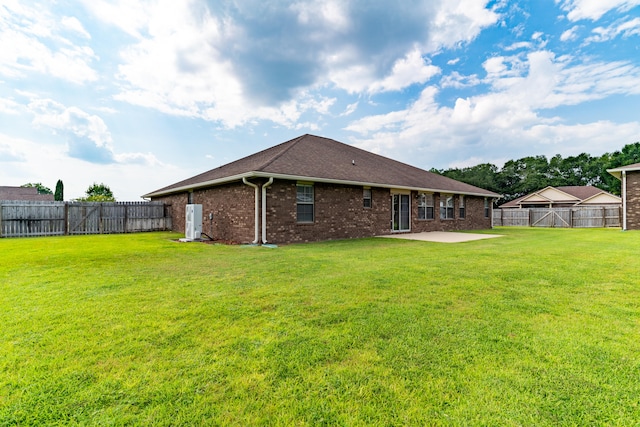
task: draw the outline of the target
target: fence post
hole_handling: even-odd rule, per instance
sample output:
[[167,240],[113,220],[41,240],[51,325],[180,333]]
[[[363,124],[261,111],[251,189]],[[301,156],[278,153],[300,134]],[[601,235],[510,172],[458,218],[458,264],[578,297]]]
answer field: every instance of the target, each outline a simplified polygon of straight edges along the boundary
[[124,233],[127,233],[128,231],[128,217],[129,207],[128,205],[124,205],[124,220],[123,229]]
[[569,218],[569,228],[574,228],[574,211],[571,207],[569,210],[570,213]]
[[1,202],[0,204],[0,239],[2,236],[3,231],[2,220],[2,216],[3,206]]

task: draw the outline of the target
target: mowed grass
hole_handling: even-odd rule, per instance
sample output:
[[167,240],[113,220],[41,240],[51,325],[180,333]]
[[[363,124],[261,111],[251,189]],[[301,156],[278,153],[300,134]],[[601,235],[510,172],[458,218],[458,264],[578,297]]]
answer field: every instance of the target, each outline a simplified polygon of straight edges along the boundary
[[505,237],[457,244],[431,243],[378,238],[295,245],[274,248],[175,243],[176,234],[165,233],[0,240],[0,425],[283,425],[536,425],[638,425],[640,416],[640,233],[616,229],[574,230],[499,228],[489,231]]

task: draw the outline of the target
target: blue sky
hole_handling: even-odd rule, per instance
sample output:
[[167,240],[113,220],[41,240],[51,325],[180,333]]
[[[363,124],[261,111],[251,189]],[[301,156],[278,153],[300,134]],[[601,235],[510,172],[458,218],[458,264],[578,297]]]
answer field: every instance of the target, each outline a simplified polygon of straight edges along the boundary
[[394,2],[367,0],[340,1],[189,0],[60,0],[55,2],[0,0],[0,186],[40,182],[54,190],[57,179],[63,179],[66,199],[81,197],[92,182],[109,184],[118,200],[137,200],[143,194],[306,133],[330,137],[426,169],[471,166],[487,162],[501,166],[505,161],[530,155],[565,156],[611,152],[640,140],[640,0],[439,0]]

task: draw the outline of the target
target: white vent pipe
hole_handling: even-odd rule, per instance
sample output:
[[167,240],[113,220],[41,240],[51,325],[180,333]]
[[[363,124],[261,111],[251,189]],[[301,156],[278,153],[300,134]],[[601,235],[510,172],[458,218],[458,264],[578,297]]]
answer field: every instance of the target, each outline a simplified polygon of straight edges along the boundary
[[266,235],[266,230],[267,226],[266,225],[267,207],[266,200],[267,200],[266,195],[266,188],[272,184],[274,179],[273,177],[270,177],[269,181],[262,186],[262,243],[265,244],[267,243]]
[[254,209],[255,213],[255,236],[253,244],[257,244],[259,241],[259,189],[258,185],[250,182],[244,177],[242,179],[243,183],[254,188],[255,189],[255,193],[254,197],[255,201],[255,205]]

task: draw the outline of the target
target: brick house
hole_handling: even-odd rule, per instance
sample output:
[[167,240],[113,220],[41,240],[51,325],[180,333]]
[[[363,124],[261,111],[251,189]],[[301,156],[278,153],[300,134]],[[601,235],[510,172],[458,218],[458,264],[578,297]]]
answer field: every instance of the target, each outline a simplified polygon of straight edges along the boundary
[[214,238],[245,243],[290,243],[366,237],[395,233],[484,229],[491,228],[492,203],[498,194],[405,164],[331,139],[307,134],[209,171],[149,193],[142,197],[171,204],[174,231],[184,232],[186,203],[201,204],[203,208],[203,232]]
[[640,229],[640,163],[637,163],[617,168],[606,170],[621,181],[622,210],[623,214],[622,225],[622,230],[636,230]]

